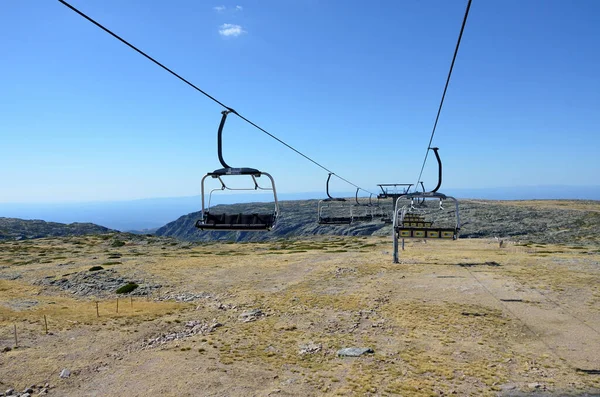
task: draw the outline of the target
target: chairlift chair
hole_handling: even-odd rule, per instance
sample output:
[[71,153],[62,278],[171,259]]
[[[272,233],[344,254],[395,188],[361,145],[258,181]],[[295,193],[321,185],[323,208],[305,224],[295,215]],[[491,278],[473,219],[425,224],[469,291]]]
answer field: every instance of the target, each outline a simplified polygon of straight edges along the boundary
[[[438,152],[439,148],[430,148],[434,151],[438,164],[438,184],[432,191],[426,192],[425,191],[405,194],[397,198],[395,205],[393,224],[395,238],[428,238],[457,239],[460,231],[460,225],[459,206],[458,202],[455,198],[438,192],[442,182],[442,164]],[[437,224],[431,217],[433,214],[435,218],[436,213],[432,211],[427,212],[426,200],[433,200],[439,200],[438,215],[442,212],[447,215],[452,213],[454,218],[451,224],[447,223],[443,225]],[[443,205],[446,200],[450,200],[454,205],[453,210],[446,210]],[[424,186],[421,181],[420,183],[424,190]]]
[[[222,154],[222,133],[228,114],[231,113],[237,114],[234,109],[229,109],[222,111],[222,118],[219,126],[217,139],[218,147],[218,158],[223,168],[207,173],[202,179],[201,185],[202,207],[201,219],[196,222],[195,226],[201,230],[222,231],[267,231],[272,229],[276,224],[279,214],[279,205],[277,197],[274,179],[270,174],[256,169],[247,167],[239,168],[230,167],[224,160]],[[272,191],[274,198],[274,208],[272,212],[216,213],[210,211],[210,204],[213,192],[220,190],[265,190]],[[253,183],[253,187],[247,188],[234,188],[228,187],[224,181],[224,177],[241,177],[239,176],[250,177]],[[206,201],[205,182],[207,178],[217,179],[220,183],[222,187],[211,190]],[[256,179],[264,175],[270,180],[270,187],[261,187]]]
[[330,195],[329,190],[329,183],[333,173],[329,173],[326,184],[326,193],[328,198],[320,200],[318,203],[318,223],[324,225],[347,225],[352,223],[352,209],[348,210],[348,206],[344,204],[347,200],[343,198],[335,198]]
[[361,222],[372,222],[375,217],[374,206],[372,202],[372,194],[369,195],[369,199],[368,203],[362,203],[359,201],[358,194],[361,188],[357,188],[355,196],[355,203],[353,206],[354,209],[352,215],[352,223]]
[[[397,199],[393,226],[397,238],[426,238],[457,239],[460,231],[460,220],[458,208],[458,201],[453,197],[441,193],[433,192],[416,192]],[[426,201],[439,200],[439,207],[435,209],[427,206]],[[446,200],[450,201],[454,204],[454,208],[450,210],[446,210],[443,205]],[[409,201],[411,203],[402,205],[403,200]]]

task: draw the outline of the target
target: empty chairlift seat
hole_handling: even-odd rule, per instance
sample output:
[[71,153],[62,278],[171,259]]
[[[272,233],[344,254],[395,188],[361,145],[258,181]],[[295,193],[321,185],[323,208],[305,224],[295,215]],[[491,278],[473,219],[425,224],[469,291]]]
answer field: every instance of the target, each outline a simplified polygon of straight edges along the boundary
[[[218,157],[223,168],[207,173],[203,178],[201,184],[202,206],[202,217],[194,225],[201,230],[226,231],[269,231],[276,225],[279,213],[279,207],[274,180],[271,175],[253,168],[232,168],[223,160],[222,151],[222,132],[228,113],[237,113],[232,109],[228,109],[222,112],[222,117],[218,132]],[[273,210],[269,212],[253,210],[242,212],[237,211],[233,213],[223,212],[216,213],[210,210],[210,206],[213,193],[226,190],[259,190],[270,191],[273,195]],[[243,178],[252,182],[252,187],[235,188],[229,187],[223,180],[230,177]],[[211,190],[207,196],[205,185],[207,179],[219,181],[220,187]],[[265,175],[270,182],[270,186],[265,187],[258,184],[258,179]],[[264,204],[257,207],[264,208]]]
[[[398,238],[425,238],[457,239],[460,231],[460,224],[457,200],[452,197],[444,195],[440,193],[428,193],[420,193],[410,194],[397,200],[396,209],[394,219],[394,230]],[[425,199],[430,199],[432,198],[440,200],[440,204],[439,209],[431,211],[426,215],[422,213],[423,209],[414,209],[412,202],[418,198],[423,204]],[[453,215],[446,218],[442,224],[438,224],[430,218],[435,218],[436,212],[444,212]],[[444,210],[441,202],[445,200],[449,200],[455,202],[455,209],[448,211]],[[401,200],[409,198],[411,200],[411,204],[401,206]]]

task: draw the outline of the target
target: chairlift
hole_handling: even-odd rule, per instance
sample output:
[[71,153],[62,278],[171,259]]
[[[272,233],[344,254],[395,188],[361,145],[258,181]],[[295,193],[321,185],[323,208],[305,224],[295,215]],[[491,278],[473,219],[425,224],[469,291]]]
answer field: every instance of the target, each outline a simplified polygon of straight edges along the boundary
[[377,201],[373,205],[372,209],[374,217],[374,220],[378,220],[387,224],[392,224],[393,220],[393,207],[382,203],[384,199],[377,197]]
[[329,183],[333,173],[329,173],[326,184],[326,193],[328,198],[320,200],[318,203],[318,223],[324,225],[347,225],[352,223],[352,209],[348,210],[349,207],[345,204],[347,199],[341,198],[335,198],[330,195],[329,190]]
[[372,222],[375,218],[375,210],[374,206],[372,202],[372,194],[369,195],[368,203],[362,203],[359,201],[358,194],[361,189],[357,188],[355,196],[355,204],[353,205],[354,209],[352,215],[352,223],[359,222]]
[[[201,230],[222,231],[269,231],[274,227],[279,215],[279,208],[274,179],[270,174],[253,168],[232,168],[224,160],[222,154],[222,135],[224,126],[229,113],[238,114],[235,110],[229,108],[221,112],[222,118],[218,130],[217,140],[218,146],[218,158],[223,168],[207,173],[202,179],[201,185],[202,207],[201,219],[196,222],[195,226]],[[254,191],[259,190],[272,191],[274,199],[274,208],[272,212],[214,213],[209,210],[213,192],[224,190],[232,191],[237,190]],[[231,177],[250,177],[253,187],[235,188],[227,186],[224,179]],[[210,191],[207,199],[205,191],[205,182],[208,177],[218,180],[221,186]],[[257,179],[264,175],[271,182],[269,187],[260,186]]]
[[[438,192],[442,182],[442,164],[438,152],[439,148],[430,148],[434,151],[438,164],[438,184],[432,191],[408,193],[397,198],[395,205],[393,224],[395,242],[400,238],[436,238],[456,240],[459,236],[460,228],[459,206],[458,202],[455,198]],[[438,202],[435,210],[425,204],[427,200],[437,200]],[[454,204],[454,209],[445,210],[444,203],[448,200]],[[420,183],[424,191],[424,184]],[[394,254],[397,255],[397,249]]]

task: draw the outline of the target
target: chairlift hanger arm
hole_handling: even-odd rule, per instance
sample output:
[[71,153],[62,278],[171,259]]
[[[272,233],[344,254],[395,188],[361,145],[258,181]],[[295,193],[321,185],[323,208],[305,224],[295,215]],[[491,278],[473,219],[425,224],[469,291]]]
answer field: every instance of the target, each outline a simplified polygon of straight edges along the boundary
[[219,161],[224,168],[228,169],[232,168],[227,164],[223,158],[222,151],[222,135],[224,127],[227,117],[229,113],[233,113],[238,114],[232,109],[228,108],[222,111],[222,117],[219,125],[217,138],[218,154]]
[[435,147],[431,148],[430,148],[434,153],[435,154],[438,165],[438,181],[437,186],[430,192],[434,193],[437,192],[440,187],[441,187],[442,181],[442,164],[441,159],[438,152],[439,148]]
[[222,117],[219,126],[217,136],[217,141],[218,157],[219,161],[224,168],[216,170],[210,174],[214,178],[225,175],[251,175],[257,177],[261,177],[261,171],[253,168],[234,168],[228,165],[224,160],[222,150],[223,152],[222,136],[224,127],[227,117],[229,113],[233,113],[239,116],[239,115],[234,109],[228,108],[222,112]]
[[368,204],[361,204],[358,199],[358,195],[360,190],[362,189],[358,188],[357,188],[355,196],[355,201],[357,206],[371,206],[372,204],[372,193],[369,193],[369,200]]
[[327,181],[326,184],[326,193],[328,197],[329,198],[324,200],[331,201],[347,201],[343,198],[335,198],[330,195],[329,190],[329,185],[331,177],[331,176],[335,174],[330,172],[328,175]]

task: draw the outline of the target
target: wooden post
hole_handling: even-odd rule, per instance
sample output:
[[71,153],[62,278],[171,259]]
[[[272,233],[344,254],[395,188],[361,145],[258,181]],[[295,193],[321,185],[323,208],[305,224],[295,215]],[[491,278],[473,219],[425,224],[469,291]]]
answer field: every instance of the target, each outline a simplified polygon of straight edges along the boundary
[[117,297],[116,304],[116,313],[120,312],[119,311],[119,300]]
[[19,347],[18,346],[17,329],[16,324],[14,324],[14,334],[15,344],[15,348]]
[[130,300],[130,305],[133,310],[133,298],[131,295]]
[[99,317],[99,311],[98,302],[96,301],[95,303],[96,307],[97,317]]
[[45,334],[48,334],[48,328],[46,315],[44,315],[45,329]]

